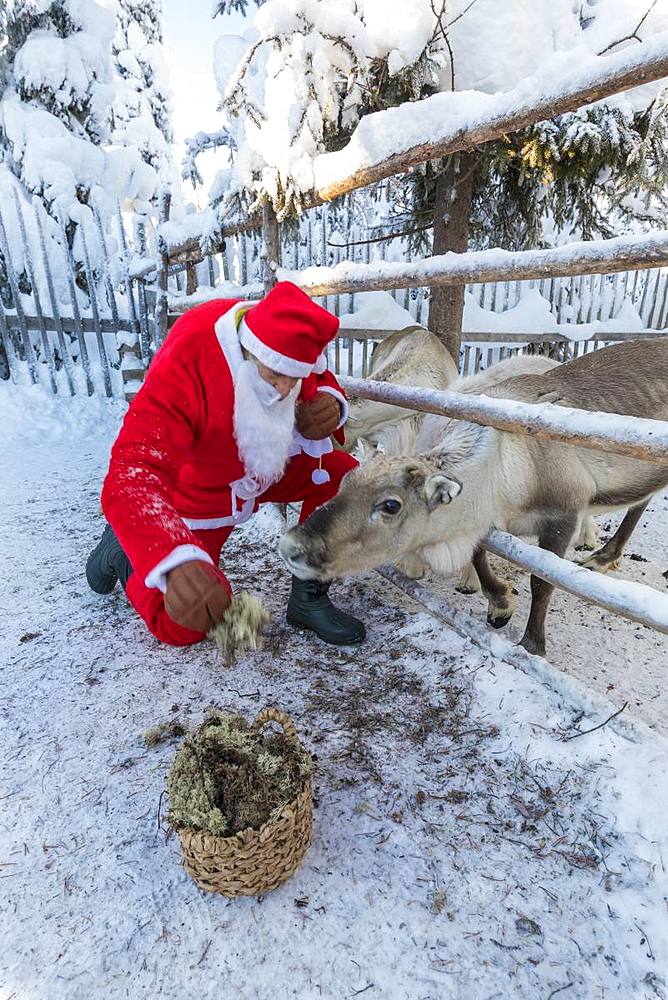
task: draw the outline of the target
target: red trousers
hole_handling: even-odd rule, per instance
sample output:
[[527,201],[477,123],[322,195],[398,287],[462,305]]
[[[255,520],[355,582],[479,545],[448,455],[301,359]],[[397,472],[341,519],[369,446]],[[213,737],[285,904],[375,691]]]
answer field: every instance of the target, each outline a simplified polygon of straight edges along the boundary
[[[334,451],[322,457],[322,466],[329,473],[330,481],[320,485],[313,484],[311,475],[319,462],[302,453],[290,461],[282,478],[257,499],[258,504],[271,502],[279,504],[301,502],[300,523],[306,519],[314,510],[337,494],[342,477],[358,464],[347,452]],[[191,630],[177,624],[167,615],[164,605],[164,595],[158,589],[145,587],[143,580],[133,573],[127,581],[126,592],[132,605],[145,622],[150,632],[160,640],[170,645],[181,646],[194,644],[206,638],[206,633]],[[209,530],[197,529],[193,532],[218,567],[222,547],[232,532],[233,526]],[[221,580],[232,593],[230,584],[220,570]]]

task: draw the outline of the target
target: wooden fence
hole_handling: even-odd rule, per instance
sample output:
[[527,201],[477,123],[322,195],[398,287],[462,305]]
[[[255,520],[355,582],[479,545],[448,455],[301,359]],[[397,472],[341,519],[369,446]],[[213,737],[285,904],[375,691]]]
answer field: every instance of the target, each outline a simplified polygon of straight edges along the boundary
[[[35,217],[51,316],[41,306],[39,280],[30,260],[24,259],[22,273],[32,289],[36,314],[27,314],[5,227],[0,217],[0,244],[11,301],[0,308],[0,336],[12,377],[19,379],[25,364],[34,383],[45,367],[55,392],[63,368],[69,392],[78,390],[74,361],[80,362],[87,392],[96,390],[88,333],[92,333],[106,395],[114,393],[112,370],[119,371],[129,396],[140,383],[142,373],[168,329],[170,284],[185,300],[195,289],[196,267],[205,265],[212,286],[216,282],[214,256],[201,253],[198,239],[175,245],[162,234],[154,255],[137,268],[129,264],[122,218],[118,220],[119,261],[126,309],[120,313],[103,225],[97,220],[98,268],[82,228],[82,259],[89,316],[82,316],[80,304],[81,275],[70,255],[67,239],[56,241],[69,266],[65,268],[73,312],[68,317],[60,311],[39,211]],[[343,262],[302,279],[299,274],[289,273],[309,293],[341,307],[342,296],[373,290],[402,288],[412,301],[414,291],[442,284],[493,284],[493,300],[501,293],[507,303],[517,282],[532,281],[556,294],[561,316],[593,318],[594,281],[604,290],[612,282],[612,300],[641,294],[640,312],[652,301],[651,319],[661,328],[666,325],[668,232],[556,248],[549,251],[450,255],[406,263],[382,261]],[[538,99],[511,93],[479,117],[475,127],[464,128],[444,115],[440,135],[428,137],[375,162],[329,154],[316,158],[312,206],[447,154],[472,147],[569,110],[668,75],[668,38],[666,34],[601,59],[594,72],[575,70]],[[449,415],[502,429],[639,457],[662,464],[668,463],[668,423],[605,414],[583,417],[580,411],[406,388],[343,377],[357,395],[371,399],[387,399],[406,408]],[[645,587],[650,613],[643,613],[643,599],[626,599],[617,582],[600,578],[594,586],[577,586],[581,597],[668,633],[668,599]],[[266,205],[261,216],[220,229],[222,239],[263,228],[262,286],[268,291],[280,275],[281,231],[271,206]],[[544,573],[535,548],[495,532],[489,546],[530,572]],[[127,332],[125,357],[110,358],[104,325],[111,320],[113,330]],[[572,565],[553,556],[547,579],[563,587],[572,576]],[[237,280],[255,295],[261,292],[249,289],[248,242],[239,248]],[[141,282],[152,279],[157,295],[153,311]],[[366,345],[368,365],[370,338],[346,332],[350,357],[350,342]],[[372,114],[359,125],[360,134],[375,126]],[[169,217],[169,198],[162,199],[161,223]],[[353,134],[349,148],[364,150],[366,145]],[[505,335],[505,350],[513,350],[513,335]],[[518,333],[528,345],[542,342]],[[565,344],[561,338],[550,335],[549,344]],[[624,279],[606,277],[624,272]],[[475,356],[474,369],[484,363]],[[567,293],[561,282],[568,278]]]
[[[57,393],[87,392],[131,399],[138,390],[150,360],[178,313],[203,296],[229,293],[236,288],[257,297],[274,272],[264,275],[260,233],[247,231],[228,237],[223,248],[175,260],[155,238],[155,227],[146,220],[131,220],[120,213],[104,227],[100,213],[92,209],[90,224],[81,231],[75,254],[66,234],[39,208],[17,202],[0,210],[0,377],[41,382]],[[529,292],[542,296],[558,323],[579,324],[614,319],[623,304],[632,304],[647,329],[664,329],[668,321],[668,268],[649,268],[602,273],[533,277],[466,283],[467,292],[490,316],[514,308]],[[287,273],[297,279],[306,266],[325,262],[331,277],[352,264],[391,266],[396,273],[383,283],[400,306],[417,322],[428,325],[430,282],[421,276],[419,285],[396,274],[397,267],[412,267],[401,260],[406,248],[382,242],[371,244],[358,239],[363,233],[358,224],[352,225],[348,244],[339,245],[341,230],[328,228],[328,213],[322,208],[306,213],[298,230],[288,237],[277,228],[275,251],[287,265]],[[562,360],[619,338],[572,330],[570,349],[559,333],[520,335],[525,347],[514,347],[515,335],[482,330],[464,336],[459,368],[469,374],[517,350],[539,350]],[[366,375],[377,332],[345,329],[330,352],[331,365],[337,372]],[[362,303],[358,295],[369,286],[367,279],[330,286],[319,298],[322,304],[339,316],[354,313]],[[169,216],[169,199],[164,198],[160,211],[163,223]],[[350,262],[340,258],[348,245],[353,252]],[[595,266],[583,254],[580,259],[583,269]],[[636,249],[622,259],[633,261]],[[389,287],[401,279],[404,287]]]
[[[127,369],[146,368],[158,345],[155,318],[156,291],[144,277],[131,277],[128,221],[119,210],[105,231],[100,213],[92,207],[86,224],[76,227],[76,257],[68,234],[37,204],[21,204],[17,197],[13,206],[4,204],[0,212],[0,280],[0,340],[0,377],[46,384],[54,393],[123,396]],[[145,250],[145,220],[138,220],[134,236],[138,250]]]

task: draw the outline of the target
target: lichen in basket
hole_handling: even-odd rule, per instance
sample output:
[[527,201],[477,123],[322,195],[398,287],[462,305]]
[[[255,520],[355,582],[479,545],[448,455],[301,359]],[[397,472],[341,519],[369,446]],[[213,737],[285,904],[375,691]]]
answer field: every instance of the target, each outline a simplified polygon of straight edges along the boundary
[[188,828],[223,836],[230,836],[250,827],[256,829],[275,817],[282,807],[301,792],[314,770],[311,758],[301,747],[283,733],[255,732],[242,716],[214,712],[184,743],[176,754],[167,779],[170,823],[177,829]]
[[249,650],[257,650],[261,648],[263,627],[270,621],[270,616],[260,599],[244,592],[233,597],[231,602],[225,613],[222,621],[214,626],[208,633],[209,638],[213,639],[224,654],[227,663],[232,663],[236,657],[242,655]]

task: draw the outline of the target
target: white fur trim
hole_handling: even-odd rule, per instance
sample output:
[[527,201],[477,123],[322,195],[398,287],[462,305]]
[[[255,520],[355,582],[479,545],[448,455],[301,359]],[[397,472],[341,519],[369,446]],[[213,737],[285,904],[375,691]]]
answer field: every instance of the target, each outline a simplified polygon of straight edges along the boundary
[[333,387],[326,386],[318,388],[318,392],[322,392],[327,393],[335,397],[339,403],[341,408],[341,418],[336,429],[341,428],[347,421],[349,413],[349,406],[347,401],[343,394]]
[[324,354],[320,354],[313,369],[313,373],[317,374],[321,374],[325,372],[328,367],[328,363],[326,355]]
[[243,319],[238,327],[238,338],[240,342],[250,353],[273,371],[294,378],[305,378],[313,371],[314,365],[299,361],[284,355],[264,344],[252,331]]
[[228,516],[194,519],[182,518],[187,527],[193,530],[213,530],[218,528],[234,526],[245,522],[252,516],[254,509],[254,499],[250,498],[244,502],[242,508]]
[[255,304],[253,301],[243,301],[236,304],[217,320],[214,327],[217,338],[229,367],[233,380],[235,382],[238,369],[244,359],[237,329],[237,317],[239,312]]
[[316,439],[308,439],[302,436],[299,432],[295,430],[292,444],[290,452],[291,457],[302,453],[302,452],[313,458],[319,458],[333,451],[333,446],[330,438]]
[[205,550],[191,544],[184,544],[176,547],[147,574],[144,583],[147,588],[158,589],[165,594],[167,589],[167,576],[169,572],[178,566],[190,561],[203,561],[213,565],[213,560]]

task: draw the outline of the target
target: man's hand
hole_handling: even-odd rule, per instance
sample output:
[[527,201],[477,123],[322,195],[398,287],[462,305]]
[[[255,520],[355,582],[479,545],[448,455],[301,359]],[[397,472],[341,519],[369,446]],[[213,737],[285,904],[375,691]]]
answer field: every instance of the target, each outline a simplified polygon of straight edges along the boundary
[[194,631],[207,632],[222,619],[225,611],[230,604],[231,598],[221,578],[222,574],[211,564],[200,560],[194,560],[182,564],[170,571],[167,577],[167,588],[164,600],[165,608],[170,618],[177,624]]
[[336,430],[341,419],[341,410],[338,400],[328,392],[317,392],[314,398],[306,402],[298,404],[295,411],[296,419],[296,427],[299,433],[305,438],[313,440],[322,439],[330,436]]

